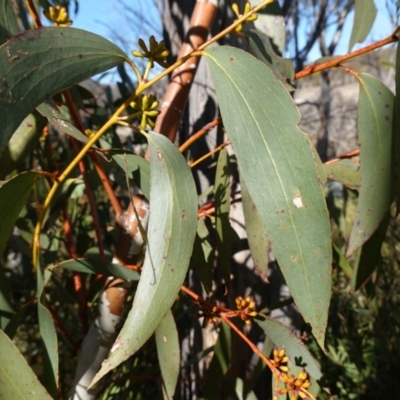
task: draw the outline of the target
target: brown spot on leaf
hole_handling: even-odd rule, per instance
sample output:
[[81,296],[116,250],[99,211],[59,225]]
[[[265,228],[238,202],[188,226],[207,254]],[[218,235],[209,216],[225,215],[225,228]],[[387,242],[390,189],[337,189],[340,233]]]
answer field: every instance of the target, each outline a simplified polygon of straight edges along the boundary
[[182,210],[181,214],[181,218],[184,219],[186,219],[186,214],[185,210]]

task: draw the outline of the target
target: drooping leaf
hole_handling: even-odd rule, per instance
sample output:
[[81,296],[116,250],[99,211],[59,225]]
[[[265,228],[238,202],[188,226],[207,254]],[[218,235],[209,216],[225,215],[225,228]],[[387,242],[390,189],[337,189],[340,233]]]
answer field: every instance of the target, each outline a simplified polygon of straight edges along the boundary
[[37,377],[15,345],[4,332],[0,329],[0,383],[0,399],[27,400],[51,400],[52,398],[39,381]]
[[142,157],[137,155],[125,152],[112,152],[111,155],[113,159],[121,168],[124,172],[128,174],[128,178],[133,180],[135,183],[141,190],[146,198],[149,199],[150,193],[150,166],[149,162]]
[[38,141],[41,134],[41,129],[44,125],[38,115],[33,114],[29,114],[23,121],[11,137],[1,154],[0,161],[0,179],[3,179],[15,169],[22,164],[29,153]]
[[47,98],[70,86],[119,64],[126,60],[126,56],[116,45],[97,35],[75,28],[47,27],[31,30],[18,34],[0,47],[0,119],[2,123],[2,128],[0,136],[0,153],[5,144],[26,116]]
[[334,243],[333,246],[333,251],[334,249],[333,256],[334,262],[341,268],[348,278],[351,278],[353,273],[353,269],[349,263],[346,259],[344,255],[340,250]]
[[235,151],[242,177],[263,221],[272,245],[273,252],[278,261],[291,293],[302,315],[311,326],[319,344],[323,347],[330,298],[331,278],[331,248],[329,220],[325,202],[309,140],[297,127],[300,115],[291,97],[282,84],[267,66],[243,51],[233,48],[220,46],[206,51],[211,73],[216,89],[223,120],[229,137]]
[[378,228],[364,244],[361,249],[359,259],[355,267],[352,275],[351,286],[352,290],[356,291],[365,285],[381,261],[381,250],[389,223],[390,219],[389,215],[387,215],[380,224]]
[[[393,119],[393,135],[392,142],[393,150],[392,154],[393,158],[392,162],[394,177],[394,182],[396,202],[396,214],[400,214],[400,102],[399,95],[396,95],[395,97]],[[396,55],[396,64],[395,87],[395,93],[400,94],[400,46],[397,46]]]
[[[278,1],[272,1],[258,13],[258,19],[254,21],[254,25],[260,33],[264,34],[270,38],[271,42],[275,49],[275,52],[278,53],[283,54],[285,49],[286,41],[286,30],[284,18],[281,8]],[[251,3],[255,6],[261,3],[261,0],[257,0]]]
[[14,314],[5,328],[4,331],[8,336],[12,340],[14,336],[23,319],[28,308],[32,306],[32,303],[26,303]]
[[190,267],[193,269],[198,276],[206,292],[210,293],[212,289],[212,281],[213,255],[214,251],[210,241],[210,234],[205,223],[203,219],[199,219],[198,221],[196,238],[195,239],[193,251],[190,263]]
[[125,267],[109,262],[91,259],[73,259],[64,261],[48,269],[52,270],[60,268],[84,273],[97,274],[102,274],[107,276],[111,276],[122,279],[127,280],[139,280],[139,275],[137,271],[130,270]]
[[392,151],[392,120],[394,100],[394,95],[381,81],[367,74],[359,74],[360,88],[358,110],[358,130],[360,146],[360,167],[361,183],[355,220],[351,232],[346,257],[350,256],[354,251],[366,242],[376,229],[388,210],[392,201],[391,155]]
[[215,207],[215,227],[217,234],[218,261],[222,268],[224,278],[227,285],[230,280],[231,268],[231,261],[230,224],[229,220],[230,200],[230,179],[229,156],[225,148],[221,150],[218,158],[215,181],[214,187]]
[[163,385],[167,399],[173,399],[180,371],[180,353],[178,333],[172,313],[169,311],[161,321],[155,332],[155,337],[160,368],[163,381]]
[[151,336],[172,305],[185,278],[196,232],[197,222],[197,197],[195,185],[191,172],[184,158],[170,141],[160,134],[150,132],[148,136],[151,160],[150,165],[150,217],[147,235],[148,239],[144,264],[132,308],[107,360],[103,362],[101,369],[92,382],[93,385],[103,376],[137,351]]
[[271,318],[266,317],[262,320],[258,319],[254,320],[264,331],[267,336],[273,341],[277,348],[284,348],[287,355],[288,355],[294,363],[296,359],[305,364],[305,368],[310,375],[319,380],[322,376],[318,362],[316,361],[307,348],[297,335],[291,332],[290,328]]
[[245,182],[241,179],[241,190],[243,209],[248,241],[252,258],[254,263],[255,270],[261,279],[268,283],[268,270],[269,260],[270,242],[261,217],[257,209],[248,192]]
[[11,38],[14,35],[20,32],[20,31],[15,14],[14,15],[12,0],[2,0],[0,4],[0,45],[1,45]]
[[49,99],[45,101],[36,108],[44,117],[46,117],[53,126],[60,131],[74,138],[83,143],[88,143],[88,137],[78,130],[71,122],[64,118],[54,102],[54,101]]
[[377,12],[374,2],[374,0],[355,0],[354,19],[353,26],[350,39],[349,44],[348,52],[350,52],[356,43],[361,43],[365,40],[369,33],[373,25]]
[[46,305],[46,295],[44,291],[44,287],[50,278],[51,274],[49,271],[43,271],[40,260],[37,270],[37,279],[38,317],[39,329],[43,346],[44,359],[43,364],[44,372],[42,381],[45,387],[55,400],[58,394],[59,374],[58,340],[52,316]]
[[31,171],[20,174],[5,182],[0,188],[0,255],[3,254],[8,239],[11,233],[15,223],[31,191],[33,184],[40,173]]
[[323,165],[324,170],[326,175],[328,179],[337,181],[348,187],[352,189],[358,189],[360,185],[360,175],[358,166],[348,159],[344,159],[337,162]]
[[273,48],[269,37],[261,32],[253,30],[251,30],[247,33],[251,50],[255,57],[264,62],[284,84],[289,91],[293,91],[295,89],[286,81],[293,82],[295,73],[293,63],[290,59],[280,57],[275,52]]

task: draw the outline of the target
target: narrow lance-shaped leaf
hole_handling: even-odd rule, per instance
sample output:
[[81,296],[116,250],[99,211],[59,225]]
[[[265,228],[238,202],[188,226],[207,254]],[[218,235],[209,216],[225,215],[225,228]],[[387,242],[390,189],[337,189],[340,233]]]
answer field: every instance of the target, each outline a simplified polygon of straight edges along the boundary
[[0,47],[0,119],[2,123],[2,129],[0,135],[0,152],[9,138],[27,115],[47,98],[61,91],[94,75],[109,69],[123,62],[127,57],[116,45],[97,35],[76,28],[45,27],[31,30],[18,34]]
[[52,398],[41,384],[32,369],[30,368],[25,359],[11,340],[7,336],[4,332],[0,330],[0,346],[1,350],[0,355],[0,399],[27,400],[51,400]]
[[94,274],[100,274],[108,276],[112,276],[116,278],[120,278],[126,280],[139,280],[139,275],[137,271],[130,270],[125,267],[109,262],[102,261],[98,260],[84,259],[73,259],[64,261],[49,269],[49,270],[53,270],[59,268],[80,272]]
[[329,219],[310,144],[307,136],[296,127],[300,119],[300,115],[290,95],[268,67],[245,52],[237,49],[223,46],[207,50],[206,54],[217,93],[223,119],[229,137],[235,151],[242,177],[265,226],[274,254],[278,261],[292,295],[303,317],[311,326],[320,346],[323,347],[331,289],[331,247]]
[[222,268],[225,284],[228,285],[230,280],[231,266],[230,222],[229,221],[230,199],[230,179],[229,156],[227,151],[224,147],[221,151],[219,155],[217,164],[214,191],[215,201],[215,227],[217,234],[218,261]]
[[374,2],[374,0],[355,0],[354,20],[349,45],[348,51],[350,52],[355,44],[364,42],[370,31],[373,25],[377,12]]
[[160,323],[155,332],[155,337],[159,362],[163,381],[163,385],[167,399],[173,399],[179,375],[180,367],[180,353],[178,333],[173,316],[171,311],[169,311]]
[[148,239],[144,264],[132,308],[122,329],[111,350],[109,358],[103,362],[101,369],[94,379],[92,385],[108,372],[132,355],[148,340],[171,307],[184,280],[187,271],[195,237],[197,224],[197,197],[195,185],[191,172],[184,158],[170,141],[160,134],[150,132],[148,136],[151,160],[150,165],[150,217],[147,235]]
[[392,120],[394,100],[394,95],[381,81],[367,74],[359,74],[360,88],[358,110],[358,130],[360,146],[360,170],[361,180],[356,215],[351,232],[346,257],[350,256],[353,252],[367,241],[378,227],[389,208],[392,201],[391,155],[392,151]]
[[392,155],[393,159],[392,161],[394,177],[394,190],[396,198],[396,213],[399,214],[400,212],[400,99],[398,94],[400,93],[400,46],[397,46],[396,57],[396,72],[395,93],[398,93],[395,97],[394,105],[393,122],[393,134],[392,143],[393,149]]
[[294,364],[296,359],[301,359],[302,364],[305,364],[305,368],[310,375],[319,380],[322,376],[318,362],[313,357],[302,341],[299,338],[296,334],[292,333],[290,329],[279,322],[266,316],[264,320],[257,319],[253,320],[263,329],[265,333],[274,343],[279,348],[284,348],[286,353],[291,359]]
[[15,223],[30,193],[34,183],[39,174],[38,172],[25,172],[5,182],[0,188],[0,255],[2,255],[6,246],[9,236],[11,233]]
[[20,31],[15,14],[14,13],[12,0],[2,0],[0,3],[0,45],[1,45],[8,40],[14,35]]
[[46,388],[53,397],[53,398],[57,398],[58,391],[59,369],[58,344],[57,336],[52,316],[46,305],[46,296],[44,290],[46,284],[50,278],[51,274],[49,271],[43,271],[40,264],[37,269],[37,281],[38,315],[39,329],[42,341],[44,353],[44,360],[43,365],[44,369],[43,378],[43,383]]
[[354,290],[358,290],[366,284],[381,261],[381,248],[386,235],[390,219],[389,215],[387,215],[382,221],[377,229],[363,246],[362,246],[360,254],[352,274],[351,287]]
[[47,100],[37,107],[37,110],[45,117],[46,117],[53,126],[60,131],[67,134],[83,143],[87,143],[89,138],[80,131],[70,122],[64,118],[59,110],[53,100]]

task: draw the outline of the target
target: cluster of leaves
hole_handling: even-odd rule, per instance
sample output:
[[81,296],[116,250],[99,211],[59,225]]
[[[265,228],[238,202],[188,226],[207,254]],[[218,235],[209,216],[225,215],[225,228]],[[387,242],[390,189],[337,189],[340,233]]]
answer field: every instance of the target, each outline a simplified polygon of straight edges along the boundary
[[[5,181],[0,188],[0,248],[8,280],[0,279],[0,328],[1,364],[6,366],[2,378],[19,383],[27,392],[35,389],[38,400],[58,396],[60,364],[62,385],[68,385],[74,372],[67,345],[76,352],[94,317],[106,275],[135,282],[132,306],[110,352],[92,383],[99,383],[104,398],[127,396],[152,397],[161,385],[168,399],[173,397],[179,376],[180,362],[177,322],[195,308],[183,306],[187,295],[195,301],[205,322],[221,323],[208,373],[213,378],[204,384],[203,396],[212,399],[217,385],[225,394],[255,398],[251,385],[232,373],[231,330],[261,358],[274,374],[273,395],[312,398],[319,392],[320,367],[302,342],[289,328],[257,312],[253,299],[235,296],[232,289],[230,206],[232,201],[230,164],[233,160],[224,149],[218,153],[214,186],[201,196],[210,196],[209,207],[200,207],[195,185],[187,160],[167,138],[146,128],[153,128],[159,102],[144,92],[191,56],[174,64],[152,80],[147,79],[155,61],[165,67],[166,49],[151,36],[148,48],[141,40],[141,51],[132,54],[149,59],[143,74],[117,46],[98,36],[71,27],[41,27],[21,33],[10,1],[3,1],[0,10],[1,44],[0,49],[0,168]],[[232,47],[201,47],[215,85],[223,122],[240,171],[241,195],[250,249],[256,266],[254,280],[266,279],[269,248],[273,251],[297,307],[316,340],[311,346],[315,354],[324,349],[333,281],[335,288],[326,348],[331,362],[324,361],[325,384],[337,396],[356,396],[374,391],[368,381],[373,374],[385,386],[385,373],[395,359],[390,350],[396,348],[396,334],[387,330],[387,315],[396,316],[397,295],[385,286],[397,276],[391,260],[396,257],[388,247],[381,262],[381,249],[389,224],[391,203],[398,202],[398,134],[398,105],[392,92],[376,78],[345,69],[356,77],[360,84],[358,119],[360,165],[345,159],[322,164],[308,138],[297,126],[301,117],[289,92],[296,77],[291,64],[274,53],[269,37],[255,30],[246,33],[254,56]],[[116,190],[126,194],[127,184],[138,187],[151,204],[148,230],[140,232],[147,245],[143,268],[126,268],[110,262],[115,251],[118,234],[110,205],[118,215],[122,209],[115,197]],[[120,66],[122,102],[100,108],[92,94],[79,87],[67,92],[67,88],[115,66]],[[150,162],[129,151],[118,140],[115,129],[119,124],[130,128],[146,137]],[[70,21],[65,8],[45,4],[46,14],[56,25],[67,25]],[[243,23],[254,21],[255,10],[247,6],[243,15],[235,8],[238,18],[226,33],[243,30]],[[363,40],[374,19],[356,22],[350,43]],[[351,189],[338,199],[323,190],[329,178]],[[264,355],[243,332],[255,321],[251,334],[266,335]],[[342,64],[350,55],[310,66],[302,75]],[[191,266],[203,285],[196,290],[182,286]],[[130,84],[121,66],[125,61],[137,76],[137,87],[129,91]],[[24,353],[45,387],[41,386],[11,340],[28,349]],[[212,287],[218,275],[222,276],[224,296]],[[157,385],[146,385],[133,379],[138,376],[151,378]],[[7,385],[0,393],[12,398],[15,385]],[[389,240],[397,241],[398,227],[392,223]],[[87,127],[83,125],[77,110],[87,113]],[[355,358],[353,346],[357,343],[363,357]],[[192,364],[206,356],[205,352],[193,356]],[[261,366],[250,377],[254,384]],[[382,360],[377,361],[370,356],[381,353]],[[384,345],[385,335],[390,338],[390,346]],[[394,33],[386,43],[398,40]],[[275,350],[270,360],[272,345],[283,350]],[[332,281],[332,253],[335,267]],[[215,262],[214,242],[219,260]],[[363,287],[365,292],[351,293]],[[382,361],[388,353],[389,363]],[[206,224],[201,217],[210,217]]]

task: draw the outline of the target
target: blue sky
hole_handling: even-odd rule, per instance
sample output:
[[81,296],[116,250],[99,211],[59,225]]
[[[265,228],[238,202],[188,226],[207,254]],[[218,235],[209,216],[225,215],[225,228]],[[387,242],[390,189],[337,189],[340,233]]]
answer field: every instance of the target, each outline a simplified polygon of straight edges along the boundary
[[[124,48],[125,51],[133,50],[138,48],[137,43],[138,37],[140,33],[140,23],[134,21],[128,18],[124,13],[120,3],[113,0],[79,0],[79,11],[77,16],[70,15],[74,22],[73,26],[79,28],[85,29],[105,37],[114,42],[118,45],[122,46],[115,37],[107,26],[112,27],[117,31],[120,36],[126,40],[128,48]],[[383,0],[374,0],[378,10],[378,14],[371,33],[365,42],[361,45],[356,45],[354,49],[367,44],[384,38],[390,35],[392,29]],[[148,19],[154,22],[157,27],[160,27],[158,11],[151,0],[126,0],[126,4],[132,4],[132,7],[145,14]],[[347,52],[353,19],[353,15],[349,15],[344,28],[344,33],[338,46],[336,53],[343,54]],[[310,54],[310,60],[316,59],[320,56],[316,47]],[[142,37],[145,38],[150,34],[143,34]]]

